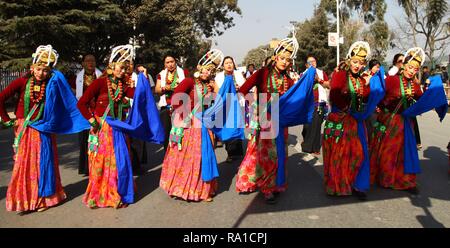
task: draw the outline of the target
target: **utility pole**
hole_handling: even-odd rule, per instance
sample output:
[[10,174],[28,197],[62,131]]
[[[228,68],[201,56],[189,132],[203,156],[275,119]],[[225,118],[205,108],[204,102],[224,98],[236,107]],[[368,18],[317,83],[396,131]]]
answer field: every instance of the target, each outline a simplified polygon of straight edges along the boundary
[[340,4],[340,0],[336,0],[336,8],[337,26],[337,35],[338,39],[337,44],[337,56],[336,60],[337,66],[339,65],[340,51],[340,30],[339,26],[340,18],[339,14],[340,15],[339,11],[341,3]]

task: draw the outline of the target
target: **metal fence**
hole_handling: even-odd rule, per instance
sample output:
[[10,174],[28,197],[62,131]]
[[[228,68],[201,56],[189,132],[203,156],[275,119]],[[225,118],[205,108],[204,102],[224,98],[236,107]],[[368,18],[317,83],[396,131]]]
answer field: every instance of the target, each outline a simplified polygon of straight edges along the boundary
[[17,70],[11,71],[13,70],[4,69],[0,68],[0,91],[2,91],[14,80],[26,74],[28,70],[26,69],[21,70]]

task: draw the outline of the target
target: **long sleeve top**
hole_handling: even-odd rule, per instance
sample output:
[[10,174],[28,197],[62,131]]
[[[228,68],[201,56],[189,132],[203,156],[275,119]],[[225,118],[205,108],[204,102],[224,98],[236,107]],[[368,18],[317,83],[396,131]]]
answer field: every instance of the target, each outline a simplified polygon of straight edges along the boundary
[[[385,81],[385,89],[386,91],[384,99],[380,102],[379,107],[388,109],[391,113],[395,110],[400,101],[402,101],[402,96],[400,82],[401,84],[399,75],[395,75],[393,76],[388,76]],[[413,99],[417,100],[421,97],[423,93],[419,84],[412,82],[411,81],[411,85],[414,89],[414,94]],[[397,112],[398,113],[402,113],[405,109],[402,103]],[[407,80],[404,77],[403,80]],[[406,93],[406,89],[405,90]]]
[[[351,93],[348,82],[348,72],[344,70],[340,70],[334,72],[332,76],[331,83],[330,98],[331,104],[337,107],[342,111],[346,112],[350,108],[351,102]],[[363,92],[363,102],[367,102],[370,92],[370,86],[366,85],[366,81],[363,77],[359,77],[360,86],[364,87]]]
[[[102,77],[93,81],[91,85],[87,89],[79,100],[77,106],[82,114],[86,119],[90,119],[93,115],[93,114],[99,117],[103,116],[106,109],[109,104],[109,96],[106,77]],[[123,85],[124,96],[131,98],[135,95],[134,94],[135,88],[130,88],[125,82]],[[91,100],[95,100],[95,107],[92,114],[90,108],[90,104]],[[118,103],[114,103],[114,112],[117,117],[118,110]],[[126,101],[126,99],[122,97],[122,101]],[[110,115],[110,113],[107,114]]]
[[[239,92],[245,95],[255,86],[257,87],[258,93],[272,93],[276,92],[272,85],[268,85],[267,81],[269,76],[270,70],[266,67],[257,71],[248,78],[244,84],[240,87]],[[288,88],[292,87],[294,83],[292,79],[288,77],[287,79],[288,83]],[[285,92],[280,92],[280,96],[281,95]],[[269,94],[268,99],[270,99],[270,95]]]
[[[0,116],[3,122],[7,122],[11,120],[6,110],[5,106],[5,102],[12,97],[17,94],[19,95],[19,99],[17,103],[16,108],[15,114],[17,119],[22,119],[27,117],[24,114],[24,107],[25,103],[24,99],[25,97],[26,85],[29,78],[27,77],[21,77],[11,82],[8,87],[3,90],[0,94]],[[36,104],[30,101],[29,110]],[[35,118],[38,114],[37,110],[31,118]]]

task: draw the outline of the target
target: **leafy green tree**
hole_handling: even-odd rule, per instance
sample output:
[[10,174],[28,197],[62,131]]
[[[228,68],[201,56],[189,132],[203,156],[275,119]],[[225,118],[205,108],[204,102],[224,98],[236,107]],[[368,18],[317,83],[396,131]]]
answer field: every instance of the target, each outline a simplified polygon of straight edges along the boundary
[[258,47],[249,51],[245,57],[243,61],[243,65],[246,66],[250,64],[254,64],[256,68],[260,68],[263,66],[264,60],[268,57],[272,55],[273,51],[274,50],[269,47],[269,45],[262,45]]
[[88,53],[93,53],[100,63],[106,61],[113,46],[132,43],[138,46],[137,53],[137,62],[147,64],[155,71],[162,67],[162,58],[167,52],[182,58],[187,66],[194,66],[201,55],[211,47],[211,42],[207,39],[212,36],[222,34],[223,30],[233,26],[233,14],[241,14],[240,10],[237,6],[237,0],[174,0],[170,1],[158,0],[91,0],[43,0],[39,1],[23,0],[6,0],[0,2],[0,61],[3,67],[23,67],[30,63],[30,55],[39,44],[52,44],[60,54],[60,60],[68,62],[78,62],[81,54]]
[[299,43],[299,50],[297,54],[296,64],[300,66],[299,69],[302,70],[306,69],[305,63],[306,63],[307,56],[312,55],[317,59],[319,68],[323,68],[326,72],[331,72],[336,65],[336,53],[334,48],[328,46],[328,34],[330,27],[330,23],[329,23],[324,9],[318,8],[314,12],[314,16],[312,19],[298,24],[296,28],[298,31],[296,37]]
[[[373,52],[373,57],[384,62],[387,51],[392,43],[392,35],[384,18],[387,6],[384,0],[341,0],[342,4],[340,8],[340,28],[342,37],[344,37],[344,43],[340,47],[341,51],[340,55],[340,59],[343,59],[351,44],[359,39],[367,40]],[[324,8],[327,12],[329,14],[336,17],[336,0],[322,0],[318,8]],[[336,30],[336,24],[333,24],[331,29],[334,33]]]
[[134,31],[134,35],[137,39],[141,48],[137,50],[138,60],[145,62],[152,68],[157,71],[163,66],[162,62],[162,58],[166,53],[170,53],[180,58],[184,58],[185,66],[192,68],[196,65],[198,60],[211,46],[210,37],[222,34],[224,30],[234,25],[232,13],[241,14],[240,10],[237,6],[237,0],[197,0],[193,1],[183,0],[162,1],[160,0],[143,0],[141,1],[128,1],[125,8],[129,19],[135,22],[136,28]]
[[29,65],[31,61],[31,55],[37,46],[50,44],[59,52],[61,61],[79,61],[79,54],[92,53],[101,60],[108,55],[111,46],[128,42],[128,35],[130,28],[126,21],[126,17],[119,6],[107,0],[80,1],[70,0],[63,1],[47,0],[36,1],[26,0],[6,0],[0,2],[0,40],[2,44],[0,51],[0,61],[4,67],[11,67],[22,68]]

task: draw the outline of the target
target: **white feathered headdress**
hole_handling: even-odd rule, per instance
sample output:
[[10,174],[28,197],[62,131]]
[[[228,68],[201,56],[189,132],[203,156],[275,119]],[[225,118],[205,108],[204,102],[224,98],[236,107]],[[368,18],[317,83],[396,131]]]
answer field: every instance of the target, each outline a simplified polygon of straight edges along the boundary
[[417,61],[417,62],[419,66],[423,66],[423,65],[425,61],[426,57],[425,53],[423,49],[419,47],[413,47],[415,48],[410,48],[404,55],[403,63],[406,64],[407,64],[413,61]]
[[346,56],[347,59],[350,59],[354,57],[360,58],[366,61],[367,61],[370,59],[371,55],[371,50],[368,42],[362,41],[358,41],[354,43],[353,43],[350,48]]
[[296,58],[296,55],[299,48],[299,45],[297,40],[294,35],[292,38],[286,38],[280,41],[274,51],[274,56],[275,56],[281,53],[288,51],[291,53],[290,58],[292,59]]
[[33,61],[31,62],[34,64],[44,65],[48,66],[53,67],[57,64],[59,56],[56,50],[50,45],[41,45],[36,49],[35,53],[32,54]]
[[135,58],[135,51],[133,46],[129,44],[128,45],[124,45],[118,46],[113,48],[111,54],[109,61],[109,63],[121,63],[129,61],[133,61]]

